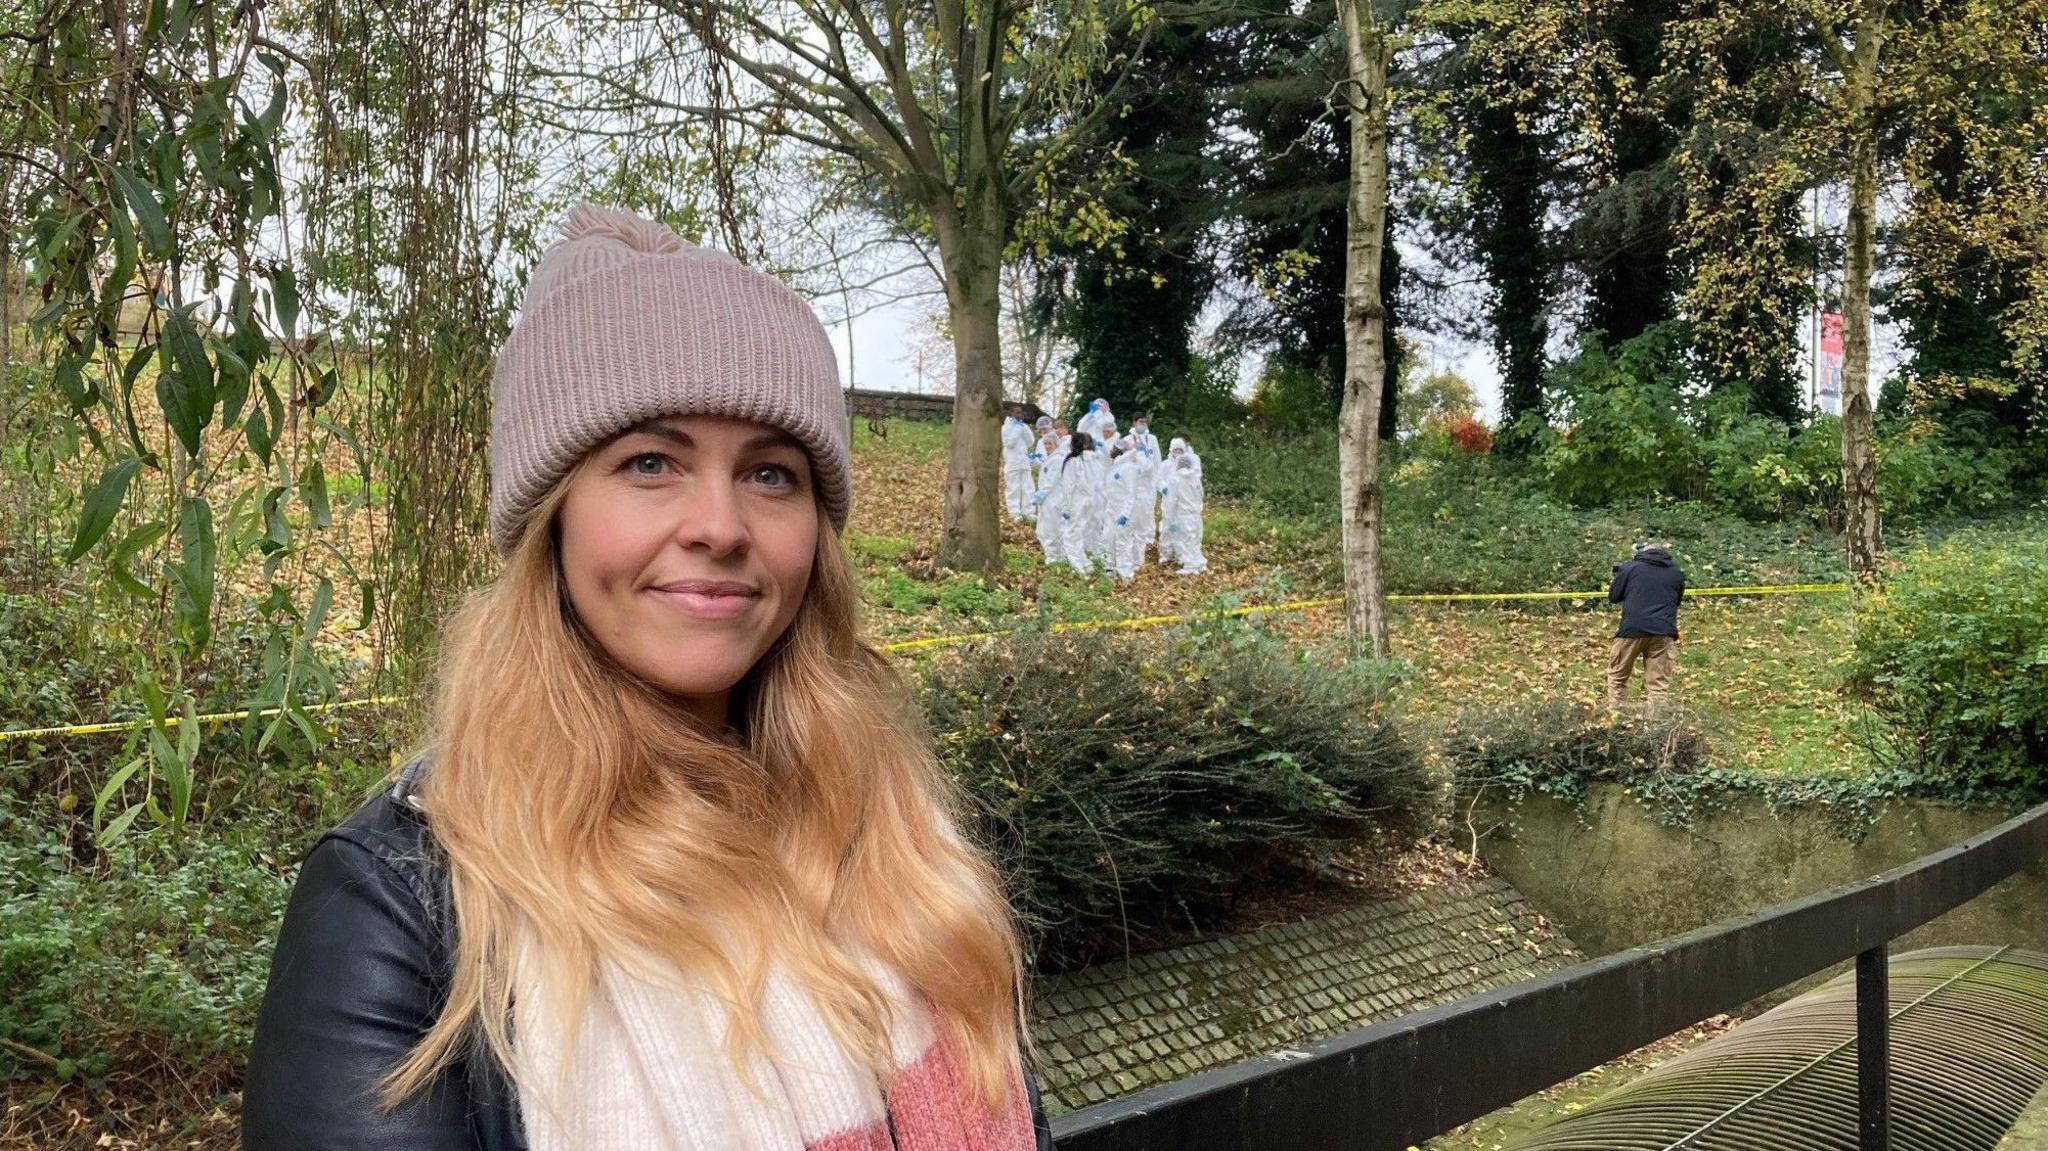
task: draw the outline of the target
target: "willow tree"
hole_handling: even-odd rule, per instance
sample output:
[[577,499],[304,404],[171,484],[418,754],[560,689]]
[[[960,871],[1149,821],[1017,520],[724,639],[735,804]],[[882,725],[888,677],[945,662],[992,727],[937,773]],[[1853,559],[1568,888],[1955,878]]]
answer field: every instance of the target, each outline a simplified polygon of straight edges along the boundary
[[[7,448],[44,444],[60,478],[97,474],[68,502],[76,517],[65,561],[93,560],[73,578],[101,593],[93,608],[155,641],[135,644],[123,688],[146,703],[149,732],[139,754],[108,770],[91,813],[102,846],[138,826],[180,830],[207,808],[210,781],[196,766],[204,735],[195,715],[238,704],[279,709],[257,737],[257,751],[322,738],[304,705],[334,689],[333,671],[315,643],[335,605],[336,589],[322,558],[339,510],[329,496],[323,462],[338,445],[321,410],[334,397],[335,367],[313,360],[298,337],[302,295],[294,269],[268,238],[291,232],[283,137],[298,71],[257,7],[108,0],[99,3],[30,5],[8,15],[0,61],[0,231],[35,299],[26,324],[35,371],[5,434]],[[237,645],[215,643],[221,619],[233,623]],[[260,668],[260,681],[243,683],[240,659]]]
[[[1138,0],[880,0],[648,0],[646,7],[670,21],[664,53],[683,43],[700,51],[696,75],[728,75],[731,83],[697,101],[656,89],[639,61],[603,74],[613,98],[793,141],[838,157],[885,188],[900,224],[926,238],[938,255],[955,361],[955,402],[938,561],[950,568],[992,570],[999,565],[998,475],[1001,368],[1001,278],[1006,248],[1030,205],[1047,196],[1046,178],[1067,146],[1118,108],[1118,83],[1101,84],[1100,75],[1123,65],[1105,46],[1149,25],[1150,9]],[[1045,135],[1027,139],[1025,125],[1053,125]]]

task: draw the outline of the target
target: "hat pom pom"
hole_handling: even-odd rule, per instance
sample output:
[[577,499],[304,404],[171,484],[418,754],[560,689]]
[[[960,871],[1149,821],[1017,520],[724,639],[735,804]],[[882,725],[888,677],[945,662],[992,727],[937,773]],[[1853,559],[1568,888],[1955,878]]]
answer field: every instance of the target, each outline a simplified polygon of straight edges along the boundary
[[589,238],[609,239],[639,253],[680,253],[689,246],[666,225],[620,210],[583,203],[571,210],[564,238],[570,241]]

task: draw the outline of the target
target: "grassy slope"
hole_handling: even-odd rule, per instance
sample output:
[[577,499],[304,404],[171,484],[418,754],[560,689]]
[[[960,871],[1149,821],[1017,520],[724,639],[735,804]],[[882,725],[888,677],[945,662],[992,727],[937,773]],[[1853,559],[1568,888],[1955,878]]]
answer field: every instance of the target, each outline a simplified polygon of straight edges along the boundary
[[[1052,620],[1109,619],[1342,594],[1329,526],[1211,482],[1207,528],[1211,573],[1184,579],[1149,565],[1131,585],[1045,566],[1028,528],[1005,523],[1006,569],[991,581],[937,570],[930,562],[938,531],[947,425],[891,422],[883,439],[861,426],[855,437],[856,501],[849,538],[868,601],[870,627],[886,640],[1014,626],[1033,612],[1041,594]],[[1835,664],[1850,642],[1847,598],[1837,595],[1695,600],[1682,611],[1681,690],[1730,763],[1771,770],[1836,769],[1855,760],[1850,735],[1857,714],[1835,691]],[[1599,699],[1613,613],[1596,604],[1518,606],[1463,603],[1402,605],[1391,629],[1396,654],[1418,670],[1408,705],[1425,720],[1465,707],[1497,705],[1541,695]],[[1598,567],[1622,552],[1641,518],[1540,507],[1516,518],[1555,517],[1542,530],[1571,537],[1548,551],[1511,540],[1488,549],[1489,525],[1457,522],[1463,508],[1405,532],[1415,547],[1438,559],[1439,575],[1411,569],[1404,585],[1413,590],[1484,586],[1487,590],[1597,587]],[[1696,535],[1726,547],[1697,557],[1680,552],[1700,584],[1830,576],[1809,535],[1709,522]],[[1272,622],[1310,647],[1340,641],[1341,613],[1326,608]],[[1390,492],[1390,509],[1435,501],[1433,493]]]

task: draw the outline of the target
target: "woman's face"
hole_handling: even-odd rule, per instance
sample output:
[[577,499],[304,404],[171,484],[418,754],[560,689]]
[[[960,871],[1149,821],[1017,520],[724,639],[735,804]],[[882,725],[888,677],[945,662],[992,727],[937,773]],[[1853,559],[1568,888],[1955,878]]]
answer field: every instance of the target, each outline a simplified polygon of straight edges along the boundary
[[572,481],[559,512],[561,565],[571,603],[589,633],[624,668],[678,699],[716,730],[724,724],[730,691],[792,623],[806,592],[818,543],[818,514],[809,457],[794,437],[767,425],[720,417],[680,416],[648,421],[599,447]]

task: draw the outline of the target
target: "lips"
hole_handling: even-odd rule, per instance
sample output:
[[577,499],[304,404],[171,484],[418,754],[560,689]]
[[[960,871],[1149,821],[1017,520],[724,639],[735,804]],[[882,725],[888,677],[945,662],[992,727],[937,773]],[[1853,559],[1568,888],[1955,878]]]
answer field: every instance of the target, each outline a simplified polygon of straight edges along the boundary
[[734,581],[712,580],[684,580],[655,585],[648,590],[664,603],[692,617],[715,620],[731,619],[743,614],[760,598],[760,591],[752,585]]

